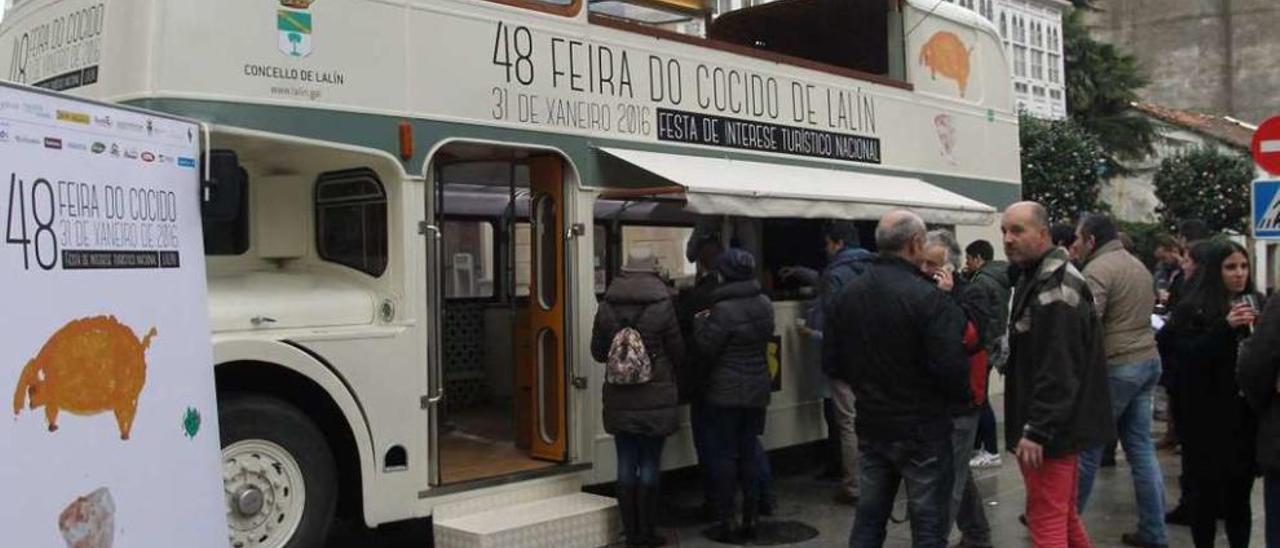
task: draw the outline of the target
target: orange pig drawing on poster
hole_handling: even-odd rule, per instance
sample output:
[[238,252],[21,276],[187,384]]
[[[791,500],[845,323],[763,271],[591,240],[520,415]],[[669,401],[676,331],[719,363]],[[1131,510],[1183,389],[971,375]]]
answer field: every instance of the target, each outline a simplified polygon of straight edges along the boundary
[[26,364],[14,393],[13,407],[16,418],[25,403],[32,410],[44,406],[49,432],[57,431],[57,413],[64,411],[84,416],[114,411],[121,439],[128,440],[137,408],[138,399],[146,380],[145,354],[157,332],[153,326],[140,341],[132,330],[112,316],[96,316],[73,320],[61,328],[50,337],[35,357]]
[[936,79],[940,73],[944,78],[953,80],[957,83],[961,97],[965,96],[967,85],[970,75],[970,56],[972,52],[956,34],[946,31],[938,31],[922,46],[919,56],[919,63],[930,68],[931,78]]

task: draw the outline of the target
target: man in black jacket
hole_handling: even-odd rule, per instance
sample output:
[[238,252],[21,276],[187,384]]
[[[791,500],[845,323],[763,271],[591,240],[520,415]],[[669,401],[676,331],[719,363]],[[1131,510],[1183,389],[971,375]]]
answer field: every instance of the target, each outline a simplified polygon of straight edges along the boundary
[[1071,263],[1066,250],[1052,244],[1046,210],[1036,202],[1021,202],[1008,207],[1001,222],[1006,256],[1021,269],[1010,314],[1010,348],[1006,392],[1006,446],[1015,448],[1026,486],[1026,518],[1034,546],[1089,546],[1089,540],[1077,512],[1078,452],[1115,438],[1115,425],[1112,416],[1101,325],[1093,307],[1093,298],[1085,278]]
[[849,283],[837,298],[825,325],[824,358],[839,364],[839,376],[852,387],[856,400],[856,427],[862,451],[859,462],[861,496],[850,540],[852,548],[883,546],[886,526],[900,482],[906,483],[914,546],[945,548],[948,530],[949,499],[953,483],[950,407],[967,398],[967,363],[962,341],[965,319],[962,310],[923,274],[926,226],[918,216],[904,210],[886,214],[875,229],[880,255],[866,272]]

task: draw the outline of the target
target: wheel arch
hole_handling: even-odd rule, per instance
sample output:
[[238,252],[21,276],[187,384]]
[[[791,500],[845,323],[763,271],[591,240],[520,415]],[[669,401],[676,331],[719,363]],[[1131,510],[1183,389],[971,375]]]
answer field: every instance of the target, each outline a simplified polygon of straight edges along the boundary
[[360,405],[345,383],[327,364],[304,351],[287,343],[273,340],[233,340],[214,342],[215,377],[219,400],[236,393],[249,393],[279,398],[297,407],[314,420],[324,434],[338,468],[339,488],[338,515],[368,522],[365,503],[374,480],[375,459],[367,419]]

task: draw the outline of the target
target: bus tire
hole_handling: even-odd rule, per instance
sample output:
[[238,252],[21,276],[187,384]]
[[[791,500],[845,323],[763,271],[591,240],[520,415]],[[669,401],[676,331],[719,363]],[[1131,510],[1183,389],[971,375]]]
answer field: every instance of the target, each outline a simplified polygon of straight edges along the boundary
[[222,451],[222,477],[228,503],[227,516],[232,548],[305,548],[323,546],[334,515],[337,499],[337,472],[334,457],[322,433],[312,420],[294,405],[280,399],[257,395],[233,395],[219,400],[219,422]]

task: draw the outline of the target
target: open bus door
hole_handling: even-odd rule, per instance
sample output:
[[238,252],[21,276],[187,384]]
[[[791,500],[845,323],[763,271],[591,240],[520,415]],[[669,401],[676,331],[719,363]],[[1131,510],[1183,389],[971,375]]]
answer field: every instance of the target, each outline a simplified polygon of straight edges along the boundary
[[530,388],[532,408],[528,414],[532,432],[530,450],[534,458],[560,462],[566,459],[566,399],[565,320],[566,298],[564,291],[565,265],[563,163],[560,158],[552,156],[537,156],[529,159],[532,200],[530,213],[532,225],[532,254],[533,262],[527,336],[531,337],[532,356],[522,363],[532,366],[521,372],[521,382]]

